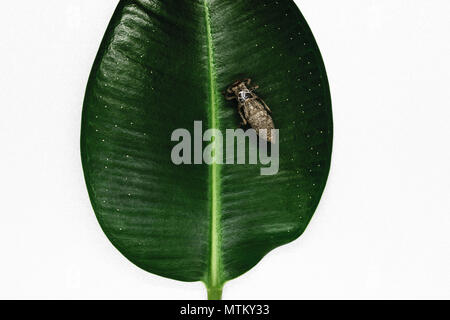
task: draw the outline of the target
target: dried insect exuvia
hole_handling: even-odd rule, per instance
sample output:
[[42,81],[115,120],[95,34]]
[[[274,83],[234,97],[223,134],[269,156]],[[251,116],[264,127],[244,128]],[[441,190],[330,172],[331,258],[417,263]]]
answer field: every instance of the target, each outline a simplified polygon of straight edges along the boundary
[[[272,129],[275,129],[274,123],[272,117],[270,116],[271,110],[263,100],[253,92],[260,87],[258,86],[248,88],[251,82],[250,78],[239,80],[229,86],[224,94],[227,100],[231,100],[236,99],[238,102],[238,112],[243,121],[242,124],[245,125],[249,124],[260,136],[270,142],[272,142]],[[260,130],[265,129],[266,134],[260,134]]]

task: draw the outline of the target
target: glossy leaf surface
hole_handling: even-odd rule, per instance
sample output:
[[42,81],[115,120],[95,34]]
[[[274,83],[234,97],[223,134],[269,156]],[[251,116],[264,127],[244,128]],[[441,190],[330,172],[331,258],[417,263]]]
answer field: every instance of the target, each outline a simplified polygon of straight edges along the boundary
[[[332,144],[332,124],[331,103],[326,73],[319,50],[305,20],[292,0],[269,1],[257,0],[228,1],[224,0],[132,0],[120,2],[107,30],[92,70],[86,93],[83,112],[81,146],[84,172],[91,202],[103,230],[117,249],[136,265],[155,274],[184,281],[205,281],[211,298],[219,298],[223,284],[249,270],[270,250],[296,239],[303,233],[317,206],[323,191],[329,170]],[[280,131],[280,154],[279,173],[262,177],[259,170],[265,165],[174,165],[171,160],[171,152],[176,143],[171,141],[172,132],[178,128],[186,128],[193,134],[194,121],[203,121],[203,130],[214,128],[222,130],[239,128],[240,119],[236,109],[236,101],[226,101],[221,93],[231,82],[248,76],[260,87],[256,92],[270,106],[275,124]]]

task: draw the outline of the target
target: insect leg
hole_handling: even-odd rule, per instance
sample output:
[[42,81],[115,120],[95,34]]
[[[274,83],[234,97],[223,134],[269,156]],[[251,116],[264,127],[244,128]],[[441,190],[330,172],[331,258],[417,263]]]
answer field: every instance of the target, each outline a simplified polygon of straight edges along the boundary
[[236,96],[234,95],[228,95],[226,94],[224,95],[226,100],[232,100],[236,98]]
[[222,94],[225,98],[227,100],[232,100],[236,98],[236,96],[230,92],[229,92],[227,88],[227,91],[223,91]]
[[271,109],[267,106],[267,105],[262,99],[258,97],[257,99],[261,102],[268,112],[272,113]]
[[242,123],[243,125],[247,125],[247,120],[245,118],[243,113],[242,112],[242,108],[240,107],[239,106],[238,111],[240,116],[243,121]]

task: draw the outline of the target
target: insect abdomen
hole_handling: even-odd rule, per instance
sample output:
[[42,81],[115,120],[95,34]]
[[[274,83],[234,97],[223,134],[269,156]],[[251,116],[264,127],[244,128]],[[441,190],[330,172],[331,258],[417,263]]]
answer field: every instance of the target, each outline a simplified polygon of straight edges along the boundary
[[257,101],[253,100],[254,101],[249,101],[245,104],[245,108],[244,112],[248,122],[252,128],[256,130],[258,135],[260,135],[260,130],[265,128],[267,135],[267,140],[271,142],[272,141],[271,130],[275,128],[274,123],[271,117],[265,109],[263,105]]

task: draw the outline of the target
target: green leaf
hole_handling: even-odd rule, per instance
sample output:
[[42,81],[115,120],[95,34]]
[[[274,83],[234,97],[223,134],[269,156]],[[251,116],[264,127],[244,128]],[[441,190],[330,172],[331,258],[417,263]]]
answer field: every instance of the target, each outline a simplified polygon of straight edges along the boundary
[[[183,281],[204,281],[211,299],[219,299],[225,282],[247,272],[268,252],[299,237],[305,230],[320,200],[329,171],[332,143],[332,124],[331,103],[326,73],[318,47],[304,18],[291,0],[268,1],[254,0],[131,0],[120,2],[107,30],[92,70],[86,92],[82,121],[81,152],[86,183],[94,210],[104,232],[116,248],[134,264],[154,274]],[[171,162],[171,150],[177,143],[171,141],[171,133],[178,128],[185,128],[193,133],[194,121],[202,121],[203,129],[216,128],[221,130],[238,128],[240,123],[236,101],[226,101],[221,93],[229,84],[242,77],[249,77],[261,87],[255,92],[270,106],[276,127],[280,130],[279,171],[276,175],[260,175],[260,169],[266,165],[222,165],[218,164],[176,165]]]

